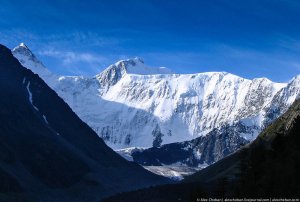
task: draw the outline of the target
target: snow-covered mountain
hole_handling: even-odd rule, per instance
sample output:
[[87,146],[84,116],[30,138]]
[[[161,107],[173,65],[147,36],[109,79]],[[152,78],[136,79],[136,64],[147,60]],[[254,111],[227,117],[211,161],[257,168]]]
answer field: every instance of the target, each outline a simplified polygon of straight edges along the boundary
[[42,62],[37,59],[37,58],[31,51],[24,43],[21,43],[21,44],[12,50],[13,55],[17,58],[22,65],[27,68],[32,70],[32,71],[40,76],[43,80],[47,81],[47,82],[49,86],[49,82],[55,82],[55,81],[57,77],[46,68]]
[[67,76],[57,76],[49,72],[45,73],[45,68],[23,43],[12,51],[15,57],[25,66],[41,76],[71,107],[78,116],[94,129],[112,149],[120,149],[130,147],[157,147],[163,144],[191,140],[206,135],[210,132],[225,125],[234,126],[238,125],[239,134],[247,141],[253,140],[262,129],[285,111],[290,104],[299,96],[300,88],[300,77],[296,77],[288,83],[276,83],[264,78],[249,80],[224,72],[214,72],[191,74],[173,74],[168,68],[155,68],[147,67],[141,59],[137,58],[120,61],[108,67],[104,71],[93,77]]

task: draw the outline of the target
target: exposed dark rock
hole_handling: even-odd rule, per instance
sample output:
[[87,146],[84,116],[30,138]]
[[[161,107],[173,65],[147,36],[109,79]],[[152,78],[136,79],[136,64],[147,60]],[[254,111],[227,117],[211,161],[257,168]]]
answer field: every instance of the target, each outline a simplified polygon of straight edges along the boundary
[[[250,142],[240,136],[240,132],[247,130],[244,125],[240,124],[236,124],[236,127],[226,125],[209,133],[208,135],[201,137],[188,141],[163,145],[161,147],[157,146],[155,147],[143,150],[137,150],[132,153],[133,160],[138,163],[142,165],[149,166],[153,166],[170,165],[175,163],[189,166],[193,167],[197,167],[203,164],[209,165],[221,159],[237,150],[242,146]],[[158,134],[160,134],[160,130],[156,130]]]

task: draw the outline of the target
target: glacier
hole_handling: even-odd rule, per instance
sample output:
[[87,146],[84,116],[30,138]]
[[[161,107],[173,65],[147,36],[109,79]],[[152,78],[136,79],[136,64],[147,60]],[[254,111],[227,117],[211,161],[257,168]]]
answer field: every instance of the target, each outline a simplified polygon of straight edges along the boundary
[[215,129],[227,126],[234,126],[239,125],[239,133],[245,140],[252,141],[262,129],[287,110],[293,101],[299,97],[300,91],[300,76],[295,77],[287,83],[279,83],[273,82],[266,78],[247,79],[225,72],[212,72],[189,74],[177,74],[166,68],[156,68],[148,67],[141,58],[123,60],[111,65],[101,72],[93,77],[77,76],[64,76],[56,75],[48,70],[29,49],[25,44],[21,44],[11,51],[22,65],[39,75],[72,109],[86,123],[105,141],[107,145],[116,150],[120,150],[131,147],[148,148],[153,146],[158,147],[165,144],[192,140],[196,138],[205,136]]

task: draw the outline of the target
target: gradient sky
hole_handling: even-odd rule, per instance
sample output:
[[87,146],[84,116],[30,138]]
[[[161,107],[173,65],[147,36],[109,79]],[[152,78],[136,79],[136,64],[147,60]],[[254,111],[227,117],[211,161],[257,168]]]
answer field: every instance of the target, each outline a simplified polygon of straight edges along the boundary
[[22,42],[28,45],[31,50],[36,54],[49,69],[58,74],[79,75],[93,75],[100,72],[108,65],[114,63],[118,60],[137,56],[143,58],[146,64],[150,66],[165,66],[178,73],[190,73],[212,71],[226,71],[246,78],[265,77],[278,82],[285,82],[300,73],[300,1],[296,0],[166,0],[92,0],[88,1],[74,0],[28,0],[24,1],[12,0],[0,0],[0,43],[12,48]]

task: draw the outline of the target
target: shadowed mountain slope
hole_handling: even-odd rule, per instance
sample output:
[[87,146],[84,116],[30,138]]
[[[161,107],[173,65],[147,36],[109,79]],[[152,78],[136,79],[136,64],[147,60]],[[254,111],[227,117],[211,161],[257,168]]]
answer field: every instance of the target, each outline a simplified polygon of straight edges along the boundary
[[147,186],[169,182],[163,178],[150,173],[135,163],[128,162],[115,153],[108,147],[88,125],[81,121],[66,103],[51,89],[38,76],[22,66],[13,56],[10,50],[0,44],[0,90],[1,94],[0,107],[0,201],[99,201],[102,197],[123,191],[128,191]]

